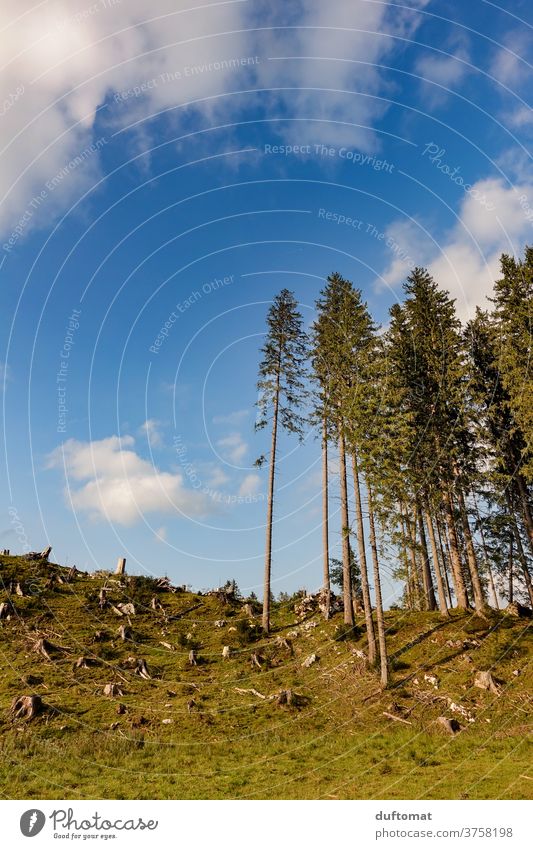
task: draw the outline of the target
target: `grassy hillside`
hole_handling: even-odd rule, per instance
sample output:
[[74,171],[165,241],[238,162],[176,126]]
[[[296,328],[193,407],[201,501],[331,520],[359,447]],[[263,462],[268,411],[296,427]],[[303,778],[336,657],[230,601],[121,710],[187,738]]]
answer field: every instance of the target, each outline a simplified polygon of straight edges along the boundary
[[[339,613],[326,623],[316,610],[298,618],[292,605],[273,605],[273,634],[264,639],[250,609],[243,609],[243,602],[161,588],[151,579],[131,577],[119,583],[111,576],[78,574],[70,581],[66,569],[43,562],[28,563],[21,558],[0,557],[0,602],[12,602],[10,618],[0,620],[1,679],[0,698],[1,787],[4,798],[472,798],[530,798],[533,782],[528,736],[531,724],[530,620],[495,613],[489,622],[457,613],[444,623],[437,614],[390,611],[386,615],[394,683],[381,693],[375,673],[367,668],[364,657],[364,629],[345,638]],[[9,709],[15,697],[40,695],[44,708],[33,720],[13,719]],[[498,685],[496,693],[473,686],[478,670],[491,670]],[[457,719],[462,729],[452,737],[437,722],[440,716]],[[117,604],[134,603],[135,615],[119,615]],[[134,669],[144,659],[150,678],[143,678]],[[107,606],[101,611],[98,596],[105,585]],[[106,684],[116,684],[115,695],[104,695]],[[78,658],[86,658],[88,668],[74,668]],[[189,665],[189,651],[195,651],[198,665]],[[301,664],[313,654],[318,657],[308,668]],[[224,645],[231,648],[229,660],[221,657]],[[125,641],[118,633],[120,626],[127,628]]]

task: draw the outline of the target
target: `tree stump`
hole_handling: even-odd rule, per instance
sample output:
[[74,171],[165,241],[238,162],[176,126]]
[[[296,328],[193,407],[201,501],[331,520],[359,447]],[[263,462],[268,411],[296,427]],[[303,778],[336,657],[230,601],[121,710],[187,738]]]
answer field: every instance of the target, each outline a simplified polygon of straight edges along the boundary
[[230,646],[226,645],[224,645],[222,651],[222,655],[223,659],[230,659],[231,655],[231,651]]
[[474,682],[474,686],[491,692],[496,695],[500,695],[500,687],[493,677],[490,671],[478,671],[475,676]]
[[39,638],[33,646],[33,650],[38,653],[42,655],[47,661],[51,661],[52,659],[49,653],[49,650],[53,650],[51,644],[43,638]]
[[109,683],[103,686],[103,692],[105,696],[114,697],[123,696],[124,694],[118,684],[114,683]]
[[116,575],[123,575],[125,574],[126,562],[126,558],[118,558],[117,564],[115,572]]
[[40,558],[47,561],[52,550],[52,546],[48,545],[40,554]]
[[125,625],[121,625],[118,630],[118,633],[122,642],[127,640],[132,641],[133,639],[133,633],[131,628]]
[[189,652],[188,661],[189,659],[189,663],[192,667],[197,665],[197,655],[195,650],[191,649]]
[[44,707],[41,697],[38,695],[27,695],[13,699],[10,710],[13,720],[20,719],[25,719],[30,721],[42,711]]
[[12,604],[9,602],[2,602],[0,605],[0,619],[8,619],[12,614],[14,612]]
[[442,729],[447,733],[453,736],[461,730],[461,727],[459,723],[456,719],[449,719],[443,716],[437,718],[437,722]]
[[294,695],[292,689],[282,689],[277,696],[276,703],[281,706],[284,705],[291,706],[294,701]]

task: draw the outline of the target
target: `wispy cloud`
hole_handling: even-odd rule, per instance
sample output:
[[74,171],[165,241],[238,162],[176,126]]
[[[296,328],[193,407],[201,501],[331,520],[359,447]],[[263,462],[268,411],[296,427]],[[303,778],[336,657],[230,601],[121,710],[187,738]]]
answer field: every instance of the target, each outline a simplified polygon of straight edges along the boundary
[[155,419],[147,419],[140,428],[140,433],[145,435],[151,448],[158,448],[163,446],[163,437],[160,428],[161,422]]
[[215,415],[212,420],[213,424],[218,425],[238,425],[249,416],[249,410],[245,409],[235,411],[225,414]]
[[216,444],[221,451],[223,457],[230,462],[236,464],[241,464],[246,455],[248,449],[248,445],[239,433],[235,432],[218,440]]
[[259,475],[255,473],[251,473],[246,475],[240,485],[238,495],[243,497],[255,495],[258,491],[260,487],[261,479]]

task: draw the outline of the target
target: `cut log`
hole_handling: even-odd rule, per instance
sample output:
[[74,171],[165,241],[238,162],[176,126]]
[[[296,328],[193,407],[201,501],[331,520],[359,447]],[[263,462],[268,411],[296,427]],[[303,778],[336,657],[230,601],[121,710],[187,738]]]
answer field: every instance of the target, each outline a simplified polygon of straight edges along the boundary
[[383,715],[389,719],[393,720],[404,724],[411,725],[413,724],[409,721],[401,717],[399,717],[386,711],[383,711]]
[[496,695],[500,695],[501,688],[493,677],[490,671],[479,671],[475,674],[474,685],[475,686],[481,689],[487,690]]
[[117,604],[117,608],[121,611],[122,615],[128,616],[135,615],[136,613],[135,607],[133,603],[129,602],[127,603],[121,603]]
[[45,709],[40,695],[28,695],[15,698],[11,705],[10,711],[13,720],[20,719],[32,720],[36,716]]
[[240,694],[244,695],[245,694],[251,694],[263,700],[267,700],[269,698],[253,688],[246,689],[234,687],[235,691]]

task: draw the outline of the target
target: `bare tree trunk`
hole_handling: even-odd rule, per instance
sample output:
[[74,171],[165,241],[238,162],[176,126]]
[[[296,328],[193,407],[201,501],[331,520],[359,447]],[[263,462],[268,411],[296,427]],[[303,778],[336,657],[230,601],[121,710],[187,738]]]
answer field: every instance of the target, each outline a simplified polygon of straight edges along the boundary
[[340,482],[341,522],[342,544],[343,580],[344,623],[353,626],[354,622],[352,595],[349,531],[348,498],[347,486],[345,441],[342,420],[338,427]]
[[435,535],[432,518],[428,508],[426,508],[425,515],[431,546],[434,569],[436,577],[439,602],[439,608],[440,612],[443,617],[450,618],[450,614],[447,606],[443,579],[441,572]]
[[375,663],[377,655],[376,641],[372,616],[372,610],[369,586],[367,564],[365,547],[364,532],[361,497],[357,457],[355,449],[352,452],[352,462],[355,502],[357,537],[361,578],[361,583],[363,598],[368,647],[368,657],[370,665]]
[[276,382],[276,389],[274,399],[269,477],[267,509],[266,540],[265,558],[264,579],[264,595],[263,600],[262,623],[263,631],[268,634],[270,629],[270,612],[271,578],[272,544],[273,513],[275,469],[277,442],[278,416],[280,383],[278,374]]
[[450,546],[450,555],[452,574],[457,602],[457,607],[466,611],[469,607],[468,597],[462,571],[462,566],[459,551],[459,547],[455,523],[452,497],[446,485],[443,492],[443,502],[445,519],[448,533],[448,538]]
[[418,564],[416,546],[416,526],[415,522],[410,520],[406,514],[406,521],[409,537],[409,544],[411,567],[412,592],[416,610],[422,610],[422,590],[420,582],[420,572]]
[[[444,578],[448,602],[449,610],[453,607],[452,593],[450,585],[448,571],[451,560],[448,542],[446,536],[446,531],[445,527],[441,527],[441,521],[438,515],[436,517],[436,525],[442,564]],[[443,537],[445,538],[445,542],[443,542]]]
[[467,556],[467,560],[470,574],[475,607],[477,614],[482,617],[486,615],[487,607],[481,582],[468,516],[465,503],[464,496],[459,480],[456,485],[457,494]]
[[499,604],[497,592],[495,584],[493,571],[491,567],[486,545],[480,513],[475,495],[473,493],[473,502],[476,513],[484,557],[484,564],[489,577],[489,581],[495,609],[499,610]]
[[322,526],[323,548],[323,586],[325,597],[325,619],[329,619],[330,615],[330,605],[331,593],[329,563],[329,521],[328,498],[329,494],[328,487],[328,449],[327,426],[326,417],[323,421],[322,446],[322,473],[323,521]]
[[407,553],[406,533],[405,522],[403,512],[403,505],[400,505],[401,542],[400,547],[402,560],[405,566],[406,574],[406,598],[409,611],[410,610],[414,610],[414,602],[411,578]]
[[420,540],[422,552],[422,576],[425,604],[425,609],[432,611],[436,609],[436,602],[429,561],[429,557],[425,532],[423,515],[421,505],[417,502],[417,514]]
[[531,508],[527,486],[521,473],[519,472],[515,475],[515,479],[522,507],[522,511],[524,519],[524,523],[528,538],[531,550],[533,553],[533,519],[531,513]]
[[513,603],[514,599],[513,571],[513,542],[511,537],[509,544],[508,567],[508,598],[509,604]]
[[509,511],[513,534],[515,539],[519,560],[521,565],[528,594],[531,605],[533,606],[533,588],[528,566],[523,547],[512,504],[509,494],[506,491],[506,498]]
[[366,479],[366,485],[368,498],[369,520],[369,530],[370,544],[372,555],[375,597],[376,601],[376,617],[380,659],[380,676],[381,684],[384,688],[388,685],[389,675],[387,650],[381,586],[378,555],[376,537],[373,501],[371,487],[367,476]]

